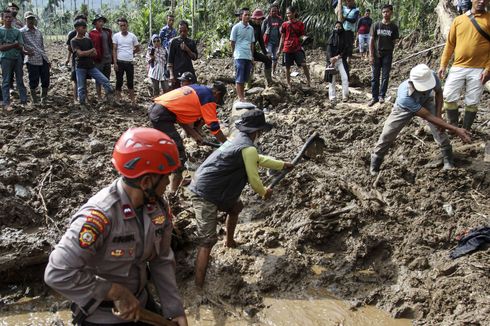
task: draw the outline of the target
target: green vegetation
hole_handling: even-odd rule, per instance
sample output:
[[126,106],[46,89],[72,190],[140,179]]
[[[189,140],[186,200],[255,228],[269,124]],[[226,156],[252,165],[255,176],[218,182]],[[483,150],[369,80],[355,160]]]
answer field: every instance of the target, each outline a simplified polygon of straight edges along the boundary
[[[232,26],[236,21],[234,14],[240,7],[248,7],[252,9],[261,7],[266,13],[271,1],[234,0],[230,1],[214,0],[151,0],[151,5],[149,0],[128,0],[120,2],[119,6],[109,8],[107,4],[102,5],[101,13],[108,18],[110,27],[117,29],[116,19],[124,15],[131,23],[130,30],[136,34],[143,43],[150,37],[150,15],[152,33],[158,33],[165,23],[167,13],[172,12],[176,15],[176,23],[183,18],[190,23],[192,36],[207,45],[207,51],[212,52],[218,49],[225,54],[229,49],[228,37]],[[391,2],[395,6],[394,19],[398,24],[403,34],[407,34],[415,29],[419,29],[423,38],[429,38],[434,34],[436,21],[434,11],[439,0],[416,1],[410,0],[359,0],[355,2],[362,12],[367,8],[372,9],[372,16],[375,21],[381,19],[381,6],[387,2]],[[307,32],[315,40],[314,45],[319,46],[323,45],[336,19],[330,0],[278,0],[283,17],[287,6],[293,5],[298,8],[301,20],[306,24]],[[65,9],[63,0],[49,0],[47,4],[39,14],[40,18],[39,25],[44,30],[46,35],[65,35],[72,27],[72,20],[76,13]],[[79,0],[77,12],[83,12],[91,18],[97,13],[87,5],[85,1]],[[34,1],[17,1],[22,14],[24,10],[33,10]],[[6,5],[7,1],[1,0],[2,4]],[[72,0],[76,7],[77,2]]]

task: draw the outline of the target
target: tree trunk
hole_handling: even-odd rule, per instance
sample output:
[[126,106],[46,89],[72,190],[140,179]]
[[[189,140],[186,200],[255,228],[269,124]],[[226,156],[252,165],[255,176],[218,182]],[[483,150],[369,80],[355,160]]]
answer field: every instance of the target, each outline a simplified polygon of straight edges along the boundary
[[452,22],[456,14],[454,6],[452,3],[452,0],[440,0],[435,10],[438,16],[438,22],[440,34],[446,40]]

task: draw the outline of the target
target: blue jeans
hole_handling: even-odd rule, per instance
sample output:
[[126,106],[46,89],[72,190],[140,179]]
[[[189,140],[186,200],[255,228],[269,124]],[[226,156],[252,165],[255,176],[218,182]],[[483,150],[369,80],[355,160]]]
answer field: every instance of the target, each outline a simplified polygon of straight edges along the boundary
[[82,105],[86,100],[86,81],[87,75],[91,76],[97,83],[101,84],[107,94],[113,93],[113,89],[110,82],[104,74],[94,67],[89,69],[80,68],[76,67],[76,72],[78,92],[79,101]]
[[273,62],[277,62],[277,54],[278,44],[274,44],[269,42],[267,46],[267,51],[270,55],[271,53],[271,58]]
[[16,84],[19,92],[19,96],[21,103],[27,103],[27,93],[26,88],[23,81],[23,61],[21,56],[19,55],[17,59],[12,59],[2,58],[1,61],[2,72],[3,78],[2,85],[3,105],[10,105],[10,80],[15,70]]
[[33,90],[37,89],[38,85],[40,80],[42,88],[49,88],[50,82],[50,73],[49,64],[43,59],[43,65],[34,65],[27,63],[29,82],[29,89]]
[[[380,56],[375,56],[373,65],[372,66],[372,78],[371,82],[372,92],[372,99],[377,100],[381,97],[385,98],[387,91],[390,71],[391,69],[393,56],[392,51],[388,53],[384,53]],[[380,77],[382,71],[381,82],[381,90],[380,87]]]

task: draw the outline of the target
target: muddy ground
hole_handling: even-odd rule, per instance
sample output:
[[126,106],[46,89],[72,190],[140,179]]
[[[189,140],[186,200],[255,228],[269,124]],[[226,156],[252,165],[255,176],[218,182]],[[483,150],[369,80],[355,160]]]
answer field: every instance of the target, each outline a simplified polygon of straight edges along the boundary
[[[284,92],[281,76],[274,90],[255,89],[249,99],[267,109],[267,118],[277,126],[259,140],[263,152],[284,160],[291,160],[306,138],[316,130],[327,143],[323,155],[303,162],[275,188],[273,198],[265,203],[247,187],[242,196],[247,208],[242,214],[235,238],[242,244],[236,249],[225,249],[221,242],[215,247],[207,281],[208,303],[216,306],[221,314],[245,316],[251,318],[264,307],[263,297],[289,293],[301,293],[308,289],[324,289],[351,304],[353,309],[366,304],[376,305],[398,318],[411,318],[416,325],[490,325],[490,307],[488,295],[490,268],[488,249],[452,261],[447,255],[457,243],[456,236],[469,229],[490,224],[490,182],[489,163],[483,163],[484,143],[489,140],[490,113],[488,92],[484,97],[473,134],[473,143],[466,145],[453,138],[457,169],[445,171],[431,165],[438,161],[439,151],[423,123],[416,118],[401,134],[386,159],[379,178],[372,178],[368,172],[370,150],[376,142],[392,103],[367,108],[370,70],[367,63],[357,58],[353,63],[354,88],[349,102],[333,105],[328,101],[326,84],[316,79],[311,89],[301,88],[302,74],[295,78],[291,95]],[[34,309],[18,303],[20,298],[33,297],[55,301],[50,310],[66,307],[67,302],[54,297],[41,281],[47,257],[65,229],[69,216],[94,193],[109,183],[117,175],[109,161],[113,145],[119,135],[130,126],[147,126],[146,109],[151,100],[144,78],[143,58],[139,58],[137,68],[137,88],[139,108],[105,106],[94,103],[85,112],[71,104],[71,88],[68,69],[64,66],[64,45],[56,43],[48,48],[53,64],[51,99],[45,108],[18,108],[14,113],[0,112],[0,310]],[[195,254],[193,213],[184,190],[174,208],[182,237],[177,244],[178,279],[188,308],[199,304],[193,291],[193,265]],[[201,59],[197,63],[198,79],[204,83],[219,78],[230,81],[234,78],[231,59]],[[440,49],[393,66],[390,95],[394,96],[398,83],[407,77],[410,69],[415,63],[425,62],[436,69]],[[195,166],[213,150],[187,141],[188,151]],[[396,55],[396,61],[427,46],[409,41]],[[234,94],[233,85],[229,83],[230,96],[220,114],[224,124],[228,123]],[[309,60],[324,64],[323,53],[318,50],[308,52]],[[264,86],[258,72],[256,86]]]

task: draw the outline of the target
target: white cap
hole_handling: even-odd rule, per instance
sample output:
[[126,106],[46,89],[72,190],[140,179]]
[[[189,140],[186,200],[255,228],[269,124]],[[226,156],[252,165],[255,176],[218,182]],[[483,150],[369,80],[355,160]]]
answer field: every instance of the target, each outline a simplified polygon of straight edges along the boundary
[[413,84],[414,88],[418,91],[423,92],[432,89],[436,86],[436,80],[433,71],[425,64],[420,64],[411,69],[410,74],[410,80]]

